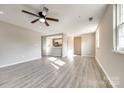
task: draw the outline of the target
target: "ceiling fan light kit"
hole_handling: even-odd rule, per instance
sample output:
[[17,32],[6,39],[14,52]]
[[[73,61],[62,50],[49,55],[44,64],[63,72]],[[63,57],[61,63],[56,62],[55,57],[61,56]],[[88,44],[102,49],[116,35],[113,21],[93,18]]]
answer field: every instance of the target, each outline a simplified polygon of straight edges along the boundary
[[40,21],[41,23],[45,23],[46,26],[49,26],[48,22],[47,21],[47,20],[52,21],[58,22],[59,20],[55,18],[53,18],[47,17],[47,13],[49,9],[45,7],[43,7],[43,11],[39,12],[37,13],[39,14],[35,14],[31,12],[25,11],[27,10],[22,10],[22,12],[27,14],[32,15],[36,17],[38,17],[38,18],[32,21],[30,22],[32,23],[36,23],[34,22]]
[[43,22],[44,24],[45,20],[44,18],[40,18],[39,20],[42,24]]

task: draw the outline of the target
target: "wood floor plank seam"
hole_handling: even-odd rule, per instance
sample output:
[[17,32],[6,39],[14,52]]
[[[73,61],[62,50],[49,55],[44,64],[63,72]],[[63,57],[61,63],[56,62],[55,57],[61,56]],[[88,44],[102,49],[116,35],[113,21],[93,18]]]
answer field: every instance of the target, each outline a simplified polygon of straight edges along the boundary
[[[58,61],[57,60],[55,64],[54,61],[50,60],[50,57],[44,57],[41,59],[35,60],[33,61],[15,65],[3,68],[0,68],[0,87],[3,88],[103,88],[107,87],[105,82],[104,81],[102,76],[96,63],[95,58],[78,56],[73,56],[75,57],[69,58],[55,57]],[[63,65],[59,65],[62,64],[58,62],[62,62],[65,64]],[[54,64],[55,66],[51,65]],[[57,67],[57,68],[55,67],[56,65]]]

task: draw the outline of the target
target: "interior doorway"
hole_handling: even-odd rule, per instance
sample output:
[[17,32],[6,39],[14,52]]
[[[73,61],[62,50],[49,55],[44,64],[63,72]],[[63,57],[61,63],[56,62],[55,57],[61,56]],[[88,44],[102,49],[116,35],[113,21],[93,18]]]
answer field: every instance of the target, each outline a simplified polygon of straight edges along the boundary
[[74,55],[81,55],[81,37],[74,37]]
[[63,39],[63,35],[61,34],[58,34],[54,35],[42,36],[42,49],[43,53],[42,51],[42,56],[52,56],[61,57],[62,55]]

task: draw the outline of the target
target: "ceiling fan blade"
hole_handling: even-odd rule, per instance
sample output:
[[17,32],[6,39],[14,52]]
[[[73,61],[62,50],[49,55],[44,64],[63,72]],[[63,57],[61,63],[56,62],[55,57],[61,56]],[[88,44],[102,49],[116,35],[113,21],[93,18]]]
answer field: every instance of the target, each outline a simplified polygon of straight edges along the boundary
[[54,18],[46,17],[47,20],[54,21],[58,22],[59,20]]
[[21,11],[24,13],[26,13],[34,16],[39,17],[38,15],[24,10]]
[[38,21],[39,19],[40,18],[36,19],[30,22],[33,23],[34,23]]
[[46,26],[49,26],[48,22],[46,20],[45,22]]

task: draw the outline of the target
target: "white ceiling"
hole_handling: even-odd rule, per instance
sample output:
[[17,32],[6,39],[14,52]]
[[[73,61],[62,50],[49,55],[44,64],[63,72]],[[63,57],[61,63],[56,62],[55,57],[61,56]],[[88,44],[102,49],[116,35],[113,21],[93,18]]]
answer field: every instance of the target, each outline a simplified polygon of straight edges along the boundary
[[[41,34],[46,34],[44,35],[50,34],[61,33],[65,33],[71,35],[78,35],[80,34],[93,32],[96,30],[97,26],[101,19],[104,14],[105,8],[106,10],[107,5],[103,4],[48,4],[44,5],[38,4],[22,4],[24,5],[18,4],[1,4],[0,7],[0,11],[2,11],[5,13],[1,15],[0,16],[0,20],[6,22],[20,26],[26,28],[36,31],[41,32]],[[45,6],[49,8],[49,11],[47,16],[50,17],[58,18],[59,20],[59,22],[55,22],[49,21],[48,22],[50,25],[48,28],[45,24],[38,22],[34,24],[31,24],[30,22],[35,19],[37,18],[30,15],[22,13],[21,10],[25,10],[30,11],[34,13],[36,13],[39,11],[41,11],[43,6]],[[91,22],[88,21],[88,18],[92,16],[95,19]]]

